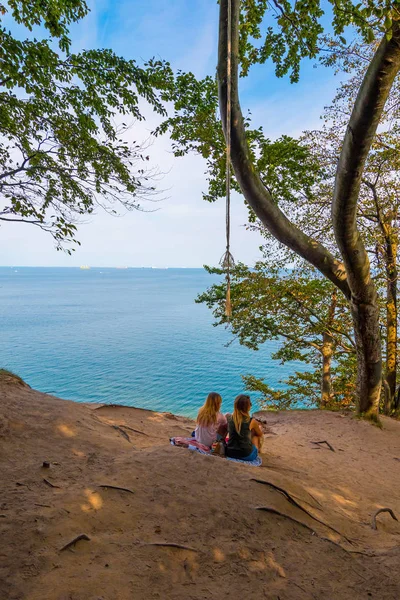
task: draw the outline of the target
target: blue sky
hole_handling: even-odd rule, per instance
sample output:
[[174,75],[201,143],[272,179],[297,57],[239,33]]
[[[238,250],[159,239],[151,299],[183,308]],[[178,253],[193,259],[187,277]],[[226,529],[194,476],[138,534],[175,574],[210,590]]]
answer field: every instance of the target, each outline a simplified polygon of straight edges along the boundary
[[[199,267],[205,264],[216,264],[223,253],[225,218],[223,202],[210,205],[202,200],[201,192],[206,189],[203,160],[195,155],[177,159],[171,155],[169,139],[155,140],[149,151],[152,161],[165,175],[159,185],[164,191],[165,199],[154,213],[133,212],[118,218],[99,212],[80,226],[78,238],[83,245],[71,256],[56,251],[49,235],[23,224],[5,224],[0,229],[0,265],[77,266],[84,264],[95,266],[158,266]],[[217,44],[218,10],[216,0],[145,0],[91,0],[91,14],[71,29],[74,49],[94,47],[110,47],[120,55],[140,61],[156,56],[169,60],[174,68],[193,71],[198,77],[215,73]],[[306,129],[317,127],[323,107],[330,102],[338,82],[331,71],[308,64],[303,67],[300,83],[292,86],[288,78],[276,79],[272,65],[257,68],[246,81],[242,81],[241,95],[243,110],[251,109],[255,125],[263,125],[266,134],[272,138],[285,134],[296,136]],[[234,196],[232,206],[232,247],[235,259],[252,264],[259,256],[260,237],[245,229],[246,211],[241,197]],[[146,139],[156,123],[156,117],[150,113],[148,121],[134,126],[134,139]]]

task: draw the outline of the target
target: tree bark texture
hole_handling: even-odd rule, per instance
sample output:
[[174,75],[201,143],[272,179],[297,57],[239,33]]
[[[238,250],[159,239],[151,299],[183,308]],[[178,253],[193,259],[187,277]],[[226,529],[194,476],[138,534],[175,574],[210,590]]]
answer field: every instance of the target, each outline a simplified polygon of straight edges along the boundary
[[398,23],[393,23],[393,35],[390,41],[384,36],[371,62],[357,96],[345,135],[336,175],[332,213],[335,236],[346,270],[348,283],[351,293],[350,303],[354,326],[357,353],[358,381],[358,413],[374,419],[378,417],[382,375],[382,366],[379,318],[376,290],[371,278],[369,259],[358,231],[356,222],[358,197],[364,168],[387,98],[400,67],[400,29]]
[[322,354],[322,370],[321,393],[321,407],[324,408],[330,405],[333,395],[331,369],[334,347],[334,341],[330,332],[329,331],[329,327],[333,325],[334,317],[336,308],[337,296],[336,291],[334,291],[329,309],[327,322],[328,330],[323,332],[323,339],[321,352]]
[[[370,276],[369,260],[356,226],[357,203],[363,169],[382,111],[400,64],[400,35],[398,23],[394,22],[392,40],[383,39],[367,72],[357,98],[345,137],[337,172],[332,212],[336,239],[343,258],[344,265],[339,261],[322,245],[308,236],[294,225],[278,207],[256,171],[249,150],[239,98],[238,86],[239,48],[239,23],[241,0],[231,0],[232,12],[231,34],[232,42],[232,75],[231,98],[232,109],[231,132],[232,165],[243,195],[262,223],[275,238],[312,264],[341,290],[349,300],[353,317],[358,363],[358,383],[357,408],[359,413],[371,418],[377,418],[380,396],[382,369],[381,348],[376,291]],[[222,122],[226,137],[227,93],[227,56],[228,0],[220,0],[218,68],[219,103]]]
[[[232,12],[232,39],[231,114],[231,159],[236,178],[246,200],[262,223],[275,238],[312,264],[338,287],[349,298],[350,293],[346,279],[346,274],[342,263],[336,259],[323,245],[308,236],[293,224],[279,208],[275,203],[269,191],[262,182],[254,167],[246,137],[243,117],[240,105],[238,88],[239,22],[241,0],[231,0]],[[218,65],[219,105],[224,132],[226,137],[227,96],[227,56],[228,4],[227,0],[220,0],[220,11]]]
[[331,362],[332,364],[333,348],[333,341],[332,336],[327,332],[323,332],[322,355],[322,371],[321,394],[321,407],[326,408],[330,404],[332,397]]
[[397,372],[397,340],[398,336],[397,317],[397,281],[398,277],[397,268],[397,245],[388,231],[386,239],[385,258],[385,263],[387,283],[386,306],[386,354],[385,377],[388,387],[388,397],[385,406],[385,411],[388,416],[396,409],[396,394]]

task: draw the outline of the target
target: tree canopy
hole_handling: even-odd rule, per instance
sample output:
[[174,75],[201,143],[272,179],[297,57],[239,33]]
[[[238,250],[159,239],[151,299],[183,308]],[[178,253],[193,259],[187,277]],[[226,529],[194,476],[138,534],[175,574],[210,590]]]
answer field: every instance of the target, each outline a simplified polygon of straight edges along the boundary
[[[0,11],[7,19],[7,24],[0,27],[0,220],[29,222],[51,232],[59,248],[75,239],[77,217],[92,213],[97,204],[115,213],[119,203],[126,209],[140,208],[141,199],[151,199],[154,193],[146,150],[141,141],[129,141],[127,134],[132,120],[143,120],[140,104],[141,99],[150,104],[158,114],[166,115],[161,92],[171,82],[172,73],[168,65],[158,60],[151,60],[140,67],[134,60],[127,60],[106,49],[91,49],[76,53],[70,51],[69,26],[84,17],[89,9],[83,0],[10,0]],[[24,25],[29,37],[20,41],[13,32],[13,24]]]
[[[247,388],[261,395],[261,404],[272,408],[287,408],[302,405],[334,408],[353,404],[355,379],[354,366],[355,348],[348,305],[343,295],[337,295],[334,285],[304,263],[295,269],[282,269],[266,251],[264,258],[251,269],[239,263],[231,271],[232,314],[229,321],[225,314],[225,281],[216,283],[198,297],[197,302],[205,303],[213,312],[216,325],[228,326],[233,336],[232,342],[237,338],[241,344],[255,351],[265,352],[264,342],[274,340],[277,348],[270,357],[282,364],[293,361],[305,364],[306,368],[291,375],[287,380],[281,381],[285,389],[272,389],[263,378],[253,374],[244,374],[243,378]],[[222,275],[224,270],[218,268],[207,268],[211,273]]]
[[[181,74],[178,87],[174,90],[175,114],[164,126],[171,129],[176,153],[196,149],[206,158],[210,184],[209,200],[224,194],[223,170],[225,146],[220,131],[230,126],[231,154],[236,186],[242,193],[253,214],[253,220],[258,219],[269,234],[295,254],[315,267],[342,292],[349,302],[354,326],[358,371],[357,406],[359,413],[373,419],[377,418],[381,385],[381,352],[378,303],[375,285],[371,275],[368,254],[358,228],[357,213],[364,169],[386,102],[400,66],[400,35],[398,2],[387,1],[354,3],[348,0],[337,2],[268,2],[264,0],[231,0],[232,20],[228,19],[228,0],[221,0],[217,81],[221,122],[216,115],[216,85],[211,77],[198,82],[190,75]],[[336,161],[333,179],[323,172],[327,167],[300,143],[286,138],[279,140],[287,148],[279,147],[279,141],[270,142],[261,129],[252,130],[250,116],[242,113],[239,96],[240,76],[246,76],[253,65],[273,61],[278,77],[289,74],[292,82],[298,81],[302,59],[318,59],[325,64],[333,64],[353,51],[358,43],[372,43],[376,37],[382,40],[374,47],[354,94]],[[307,185],[307,172],[311,179],[324,180],[330,187],[332,213],[328,243],[304,230],[297,218],[312,195],[312,183]],[[228,98],[227,73],[228,32],[229,28],[232,41],[232,97]],[[293,174],[292,181],[285,175],[279,180],[283,162],[289,165],[288,157],[293,159],[290,169]],[[232,105],[232,123],[227,123],[227,101]],[[289,181],[290,195],[284,188]],[[207,134],[202,132],[207,122]]]

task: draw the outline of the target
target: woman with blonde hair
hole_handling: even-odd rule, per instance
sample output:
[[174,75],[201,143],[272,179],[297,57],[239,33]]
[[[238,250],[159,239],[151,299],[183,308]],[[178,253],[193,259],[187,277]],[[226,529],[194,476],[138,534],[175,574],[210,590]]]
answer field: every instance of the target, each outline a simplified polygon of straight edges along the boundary
[[219,437],[225,437],[227,430],[227,422],[226,418],[220,411],[222,400],[221,396],[215,392],[210,392],[207,397],[205,403],[199,410],[196,422],[195,439],[202,444],[211,447],[214,442],[216,442]]
[[227,457],[248,461],[252,461],[256,459],[262,443],[263,437],[263,432],[258,422],[250,416],[251,402],[249,395],[242,394],[236,397],[234,404],[234,411],[232,415],[228,415],[228,431],[229,437],[226,450]]

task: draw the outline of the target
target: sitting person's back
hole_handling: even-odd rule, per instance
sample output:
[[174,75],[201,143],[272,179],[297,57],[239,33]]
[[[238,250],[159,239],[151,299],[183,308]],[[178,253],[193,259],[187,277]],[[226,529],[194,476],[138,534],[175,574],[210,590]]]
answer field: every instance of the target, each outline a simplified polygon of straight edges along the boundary
[[246,395],[240,395],[235,399],[233,415],[228,415],[228,434],[229,436],[226,451],[226,455],[231,458],[251,461],[257,458],[263,434],[261,429],[256,420],[251,418],[250,413],[251,404],[250,397]]
[[195,432],[195,439],[202,444],[211,447],[213,443],[217,440],[218,436],[224,437],[226,434],[226,429],[227,421],[224,415],[219,412],[222,404],[222,399],[220,395],[212,391],[208,396],[205,403],[198,413]]

